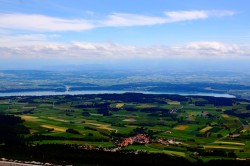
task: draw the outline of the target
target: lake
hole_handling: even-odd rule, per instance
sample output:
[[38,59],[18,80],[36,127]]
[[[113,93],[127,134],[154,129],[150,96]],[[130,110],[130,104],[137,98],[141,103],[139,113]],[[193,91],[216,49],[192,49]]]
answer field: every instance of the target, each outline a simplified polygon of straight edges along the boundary
[[199,92],[195,93],[179,92],[163,92],[145,91],[115,91],[109,90],[103,91],[97,90],[94,90],[90,91],[69,91],[61,92],[47,91],[43,91],[25,92],[12,92],[0,93],[1,98],[2,97],[7,96],[39,96],[58,95],[75,95],[94,94],[110,94],[114,93],[119,94],[130,92],[131,93],[136,93],[153,94],[176,94],[185,96],[189,95],[204,96],[223,97],[230,98],[235,98],[235,96],[228,94],[210,93],[205,93]]

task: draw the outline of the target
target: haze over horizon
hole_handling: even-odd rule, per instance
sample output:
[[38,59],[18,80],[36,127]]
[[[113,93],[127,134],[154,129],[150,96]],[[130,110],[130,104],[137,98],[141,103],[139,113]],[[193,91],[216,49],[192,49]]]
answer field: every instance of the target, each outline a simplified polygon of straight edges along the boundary
[[250,24],[248,21],[250,14],[249,6],[250,2],[246,0],[223,0],[219,1],[213,0],[168,1],[156,0],[147,0],[149,1],[137,0],[120,1],[110,0],[103,1],[93,0],[89,1],[85,0],[80,1],[58,0],[45,0],[41,1],[37,0],[0,0],[0,70],[13,69],[44,69],[51,67],[69,65],[74,66],[91,65],[89,64],[112,66],[143,66],[152,68],[169,66],[172,68],[181,69],[192,68],[196,70],[200,69],[241,71],[245,72],[249,71],[250,59]]

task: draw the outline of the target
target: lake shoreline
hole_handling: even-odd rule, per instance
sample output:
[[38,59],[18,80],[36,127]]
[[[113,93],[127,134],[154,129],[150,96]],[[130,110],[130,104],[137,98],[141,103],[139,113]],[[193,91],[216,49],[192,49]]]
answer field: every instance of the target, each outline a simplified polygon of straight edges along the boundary
[[236,98],[236,96],[224,93],[213,93],[195,92],[173,92],[155,91],[139,91],[113,90],[86,90],[84,91],[67,91],[63,92],[47,91],[35,91],[17,92],[2,92],[0,93],[0,97],[17,96],[43,96],[62,95],[77,95],[96,94],[114,94],[133,93],[154,94],[164,94],[188,96],[206,96],[219,97],[232,98]]

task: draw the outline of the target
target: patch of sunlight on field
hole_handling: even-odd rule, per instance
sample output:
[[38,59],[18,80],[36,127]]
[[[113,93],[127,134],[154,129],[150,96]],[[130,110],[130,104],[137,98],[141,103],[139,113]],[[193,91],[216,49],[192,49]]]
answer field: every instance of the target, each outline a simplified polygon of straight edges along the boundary
[[117,103],[115,107],[117,108],[120,108],[124,106],[124,103],[118,103],[118,105]]
[[171,105],[180,105],[180,102],[176,101],[168,101],[167,103]]
[[31,135],[32,134],[38,132],[37,130],[31,129],[30,130]]
[[245,146],[245,144],[244,143],[236,142],[230,142],[218,141],[213,142],[217,144],[221,144],[234,145]]
[[66,132],[67,128],[57,126],[51,125],[41,125],[41,127],[48,128],[49,129],[53,129],[51,128],[55,129],[52,131],[57,132]]
[[132,125],[126,125],[126,127],[135,128],[138,126]]
[[179,130],[184,130],[188,128],[190,126],[186,125],[180,125],[175,127],[172,129]]
[[167,154],[179,156],[183,157],[187,157],[186,156],[184,152],[173,151],[167,150],[163,150],[163,152]]
[[34,116],[22,115],[21,118],[22,119],[26,121],[38,121],[41,120],[37,118],[39,117]]
[[104,115],[100,114],[90,113],[91,116],[102,116]]
[[213,128],[214,127],[208,126],[200,130],[201,133],[202,131],[203,133]]
[[220,115],[224,118],[229,118],[229,115],[225,114]]
[[113,116],[120,117],[132,117],[130,118],[139,117],[137,115],[127,114],[113,114]]
[[206,148],[204,149],[222,149],[235,150],[242,150],[243,148],[234,147],[220,146],[206,145],[202,147]]
[[177,156],[186,157],[185,152],[181,152],[168,150],[161,150],[156,148],[150,147],[147,145],[144,146],[148,148],[147,150],[152,153],[160,153],[158,152],[163,153],[165,153],[169,155],[173,155]]
[[241,130],[242,134],[243,133],[249,130],[246,129]]
[[141,105],[137,105],[136,108],[150,108],[155,107],[153,105],[145,104],[139,104]]
[[95,126],[100,129],[103,129],[111,131],[112,130],[116,130],[116,129],[109,127],[112,125],[106,124],[101,124],[89,122],[86,122],[86,124],[94,125]]
[[125,119],[121,121],[129,122],[133,122],[138,121],[134,118],[128,118],[130,119]]
[[70,122],[67,120],[59,119],[54,117],[46,117],[49,119],[62,122]]

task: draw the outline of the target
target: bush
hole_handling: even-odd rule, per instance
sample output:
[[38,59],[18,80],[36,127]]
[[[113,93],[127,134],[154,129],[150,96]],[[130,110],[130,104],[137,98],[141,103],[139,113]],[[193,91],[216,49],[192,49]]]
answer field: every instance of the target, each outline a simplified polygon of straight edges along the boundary
[[88,112],[82,112],[82,116],[90,116],[90,113]]
[[88,133],[88,136],[93,136],[93,133]]
[[70,129],[70,128],[66,130],[67,133],[78,134],[80,134],[80,132],[76,130],[72,129]]
[[228,152],[228,157],[233,158],[237,158],[237,155],[233,152]]

